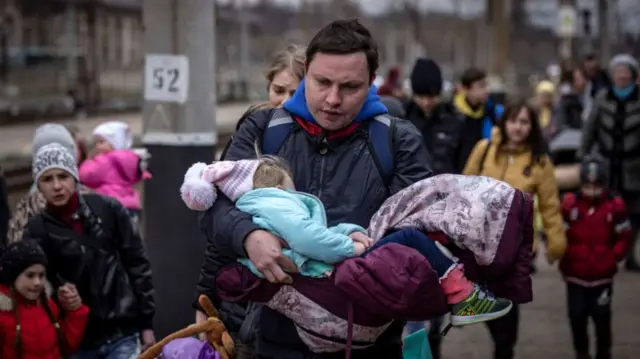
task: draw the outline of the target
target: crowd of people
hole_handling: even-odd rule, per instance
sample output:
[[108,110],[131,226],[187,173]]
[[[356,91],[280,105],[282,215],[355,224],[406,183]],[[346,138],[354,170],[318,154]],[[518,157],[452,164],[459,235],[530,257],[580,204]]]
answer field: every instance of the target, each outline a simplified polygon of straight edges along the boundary
[[[560,269],[567,283],[569,320],[577,359],[590,358],[587,324],[590,317],[596,325],[597,359],[611,359],[611,289],[618,262],[624,260],[640,219],[639,122],[638,63],[629,55],[614,56],[605,72],[590,55],[582,68],[567,68],[559,82],[540,81],[532,101],[509,99],[503,105],[490,96],[486,72],[472,67],[463,72],[451,100],[443,99],[443,77],[438,63],[425,57],[416,60],[410,75],[411,94],[402,89],[400,71],[394,70],[379,89],[372,85],[379,67],[377,45],[368,30],[356,20],[338,20],[321,29],[306,47],[290,46],[276,54],[266,74],[269,101],[249,108],[219,161],[194,164],[187,172],[180,192],[188,208],[203,212],[201,225],[208,241],[196,294],[209,296],[234,341],[236,358],[403,358],[402,334],[406,324],[410,334],[427,326],[433,358],[441,358],[442,316],[449,313],[452,326],[486,323],[495,345],[495,359],[513,358],[518,337],[519,306],[530,301],[534,254],[540,251]],[[77,131],[52,123],[37,128],[33,141],[33,189],[17,206],[0,232],[6,240],[0,252],[0,352],[3,358],[132,358],[157,342],[153,331],[154,297],[151,268],[137,227],[141,201],[134,185],[151,177],[144,157],[132,150],[132,132],[124,122],[108,122],[95,127],[91,154]],[[561,194],[548,142],[567,128],[583,131],[577,185]],[[198,301],[194,301],[196,324],[210,320]],[[474,236],[460,218],[489,229]],[[438,215],[448,204],[450,216]]]
[[[593,317],[598,337],[598,358],[609,358],[611,342],[610,306],[611,282],[617,262],[623,261],[629,252],[633,229],[638,227],[638,191],[632,178],[639,177],[634,165],[639,147],[636,124],[640,124],[637,110],[640,106],[638,87],[638,62],[630,55],[620,54],[611,60],[607,70],[600,68],[596,55],[588,55],[581,67],[566,66],[558,84],[549,79],[538,82],[533,99],[511,100],[504,113],[500,107],[492,107],[484,72],[471,68],[461,75],[453,101],[441,102],[442,77],[436,65],[429,59],[418,59],[411,73],[412,93],[394,92],[406,111],[403,115],[419,128],[431,156],[431,162],[435,173],[458,173],[487,176],[501,180],[536,197],[538,214],[536,222],[540,235],[546,242],[545,254],[551,263],[561,259],[561,269],[567,280],[570,306],[569,313],[577,358],[589,358],[586,335],[587,317]],[[566,129],[582,131],[582,140],[575,157],[576,161],[585,160],[575,173],[555,172],[548,143]],[[518,311],[516,307],[506,317],[487,323],[495,341],[495,358],[512,358],[518,331]],[[435,329],[430,336],[434,357],[438,359],[441,337]],[[410,330],[422,329],[422,323],[411,323]],[[637,263],[628,260],[627,268],[636,269]],[[442,322],[434,320],[429,327],[438,328]],[[603,254],[611,259],[599,261]],[[602,215],[610,217],[603,224]],[[567,192],[563,199],[558,192]]]
[[131,149],[132,135],[127,124],[120,122],[108,122],[100,125],[93,131],[94,148],[90,157],[78,132],[58,124],[45,124],[36,129],[33,140],[33,159],[32,170],[34,185],[30,192],[18,202],[9,222],[0,261],[0,350],[3,358],[57,358],[73,356],[77,358],[135,358],[140,350],[155,343],[152,323],[155,307],[150,265],[137,229],[137,216],[140,209],[140,199],[133,185],[150,176],[145,169],[145,160]]

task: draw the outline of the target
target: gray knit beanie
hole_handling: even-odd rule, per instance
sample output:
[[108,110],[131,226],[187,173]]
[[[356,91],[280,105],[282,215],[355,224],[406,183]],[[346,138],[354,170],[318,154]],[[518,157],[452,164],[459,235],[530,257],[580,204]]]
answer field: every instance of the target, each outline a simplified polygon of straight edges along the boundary
[[79,181],[79,175],[75,157],[70,153],[68,149],[57,143],[51,143],[40,148],[33,159],[32,168],[34,183],[37,183],[43,173],[50,169],[60,169],[66,171],[78,181]]
[[49,144],[56,143],[66,148],[71,153],[74,158],[77,156],[76,142],[70,132],[62,125],[54,123],[48,123],[42,125],[36,129],[32,143],[32,156],[35,156],[41,147]]
[[640,67],[636,59],[632,56],[628,54],[619,54],[612,58],[609,64],[609,72],[611,73],[616,66],[623,65],[628,66],[632,73],[634,78],[637,76],[640,69]]

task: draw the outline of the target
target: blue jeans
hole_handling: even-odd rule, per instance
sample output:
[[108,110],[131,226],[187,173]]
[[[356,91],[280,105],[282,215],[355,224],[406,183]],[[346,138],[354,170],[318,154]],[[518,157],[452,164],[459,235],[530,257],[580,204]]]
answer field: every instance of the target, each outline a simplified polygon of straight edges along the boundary
[[139,336],[135,334],[120,339],[114,342],[108,342],[93,350],[82,350],[75,354],[71,359],[135,359],[139,356],[141,347],[140,346]]
[[386,244],[395,243],[403,245],[414,249],[426,257],[431,266],[438,275],[440,277],[444,276],[447,272],[455,263],[455,262],[444,254],[438,247],[435,242],[422,232],[415,229],[403,229],[392,233],[382,238],[372,246],[369,250],[370,251],[374,250],[379,247]]

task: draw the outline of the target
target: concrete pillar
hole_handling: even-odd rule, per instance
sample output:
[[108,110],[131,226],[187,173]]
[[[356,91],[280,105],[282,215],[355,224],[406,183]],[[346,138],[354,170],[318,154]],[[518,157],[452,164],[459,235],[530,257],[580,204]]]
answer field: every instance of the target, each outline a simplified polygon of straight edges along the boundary
[[217,140],[215,114],[216,105],[214,59],[214,3],[210,0],[143,0],[143,9],[145,50],[147,54],[182,54],[189,58],[189,85],[188,98],[184,104],[146,102],[144,108],[144,131],[143,142],[151,155],[150,169],[155,177],[145,183],[144,206],[145,242],[153,270],[157,306],[155,328],[159,338],[193,322],[195,313],[191,306],[205,247],[205,240],[200,231],[196,213],[188,210],[181,200],[178,191],[187,168],[193,163],[199,161],[208,162],[214,159],[214,150]]

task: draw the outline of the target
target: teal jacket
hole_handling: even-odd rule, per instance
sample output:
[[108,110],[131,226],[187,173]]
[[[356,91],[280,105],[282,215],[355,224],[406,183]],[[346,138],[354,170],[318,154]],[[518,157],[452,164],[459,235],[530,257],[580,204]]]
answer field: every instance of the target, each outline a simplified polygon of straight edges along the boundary
[[[250,191],[237,200],[236,207],[243,212],[251,215],[255,224],[281,238],[288,244],[289,249],[283,249],[283,254],[292,260],[296,265],[300,274],[312,277],[322,277],[328,275],[333,268],[333,264],[339,263],[346,259],[354,256],[354,243],[348,235],[357,231],[366,233],[365,229],[357,225],[351,224],[340,224],[328,229],[325,208],[319,199],[309,194],[272,188],[261,188]],[[262,277],[253,264],[249,259],[240,259],[241,263],[251,269],[254,274]]]

